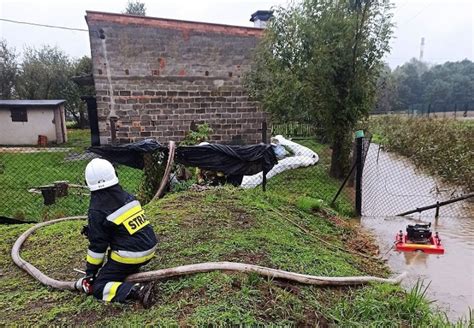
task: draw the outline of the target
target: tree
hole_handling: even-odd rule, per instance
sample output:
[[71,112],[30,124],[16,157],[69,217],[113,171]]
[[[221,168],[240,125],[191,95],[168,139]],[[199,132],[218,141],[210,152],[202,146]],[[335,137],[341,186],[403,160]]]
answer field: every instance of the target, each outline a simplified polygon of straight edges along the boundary
[[14,93],[14,87],[16,78],[18,71],[16,58],[16,54],[14,49],[8,47],[6,40],[0,40],[0,99],[11,99]]
[[129,0],[126,8],[124,14],[136,15],[141,16],[146,16],[146,8],[144,3],[140,2],[137,0],[135,1]]
[[374,110],[379,113],[388,113],[394,110],[397,106],[397,86],[396,84],[389,66],[385,64],[383,69],[381,71],[379,77],[377,81],[376,96],[376,102]]
[[410,61],[398,67],[392,72],[391,77],[394,83],[395,97],[393,104],[394,110],[404,110],[416,108],[426,111],[429,107],[431,111],[440,111],[453,110],[455,106],[462,108],[467,105],[469,107],[474,101],[474,63],[466,59],[459,62],[448,62],[430,67],[425,63],[412,58]]
[[389,49],[389,42],[392,32],[390,5],[386,0],[305,0],[286,9],[282,8],[277,9],[258,51],[255,67],[247,78],[247,86],[251,95],[261,101],[266,109],[277,112],[287,108],[288,115],[304,115],[315,123],[322,122],[326,129],[332,145],[332,155],[330,173],[333,177],[341,178],[346,174],[350,166],[351,134],[357,122],[371,110],[374,104],[377,79],[383,66],[382,58]]
[[46,45],[38,49],[34,48],[26,48],[23,55],[23,61],[20,66],[21,67],[16,84],[16,90],[21,99],[57,99],[61,97],[61,92],[72,76],[71,71],[72,63],[66,54],[57,48]]
[[405,110],[420,103],[424,92],[425,84],[422,80],[422,76],[428,72],[428,67],[425,63],[413,58],[407,63],[395,69],[393,73],[393,77],[397,86],[397,102],[398,104],[397,109],[401,110]]
[[20,98],[27,99],[66,99],[65,110],[68,115],[73,117],[79,127],[83,128],[86,123],[86,119],[85,115],[86,111],[85,105],[80,97],[84,95],[94,95],[94,89],[90,87],[81,87],[75,84],[72,80],[72,76],[83,75],[87,75],[92,73],[92,64],[90,58],[84,57],[78,60],[72,60],[62,51],[55,47],[48,46],[44,46],[38,49],[34,48],[27,48],[24,53],[24,59],[20,66],[20,71],[16,83],[16,90]]
[[[88,123],[87,114],[87,108],[85,103],[81,99],[82,96],[95,96],[95,90],[94,86],[89,86],[79,85],[76,83],[68,83],[62,93],[65,99],[67,99],[69,104],[66,109],[73,117],[80,129],[85,128]],[[76,77],[85,76],[92,76],[92,59],[84,55],[83,57],[72,62],[72,75]]]

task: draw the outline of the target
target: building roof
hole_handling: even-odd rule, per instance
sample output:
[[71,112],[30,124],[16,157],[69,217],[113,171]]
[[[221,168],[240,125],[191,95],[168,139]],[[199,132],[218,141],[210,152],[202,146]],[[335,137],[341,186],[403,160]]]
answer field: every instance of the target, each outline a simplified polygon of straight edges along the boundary
[[62,104],[66,101],[61,99],[55,100],[6,100],[0,99],[0,108],[11,107],[48,107],[57,106]]
[[112,13],[92,11],[86,11],[86,20],[88,24],[91,21],[108,22],[125,25],[134,25],[155,27],[180,30],[185,31],[208,32],[236,35],[255,36],[259,37],[262,36],[264,30],[261,28],[230,25],[211,23],[190,21],[162,18]]

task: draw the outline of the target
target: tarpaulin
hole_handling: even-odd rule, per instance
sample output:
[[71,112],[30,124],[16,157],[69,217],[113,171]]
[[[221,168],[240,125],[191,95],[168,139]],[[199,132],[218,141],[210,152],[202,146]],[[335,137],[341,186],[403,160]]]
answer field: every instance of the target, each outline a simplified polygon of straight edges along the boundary
[[[188,166],[198,167],[206,170],[223,172],[225,175],[230,176],[253,175],[263,170],[268,171],[278,162],[271,145],[267,144],[249,145],[245,146],[213,144],[206,144],[198,146],[181,146],[176,148],[175,162]],[[146,153],[161,151],[167,152],[167,148],[154,140],[149,139],[139,142],[122,145],[110,145],[89,147],[89,150],[112,162],[121,164],[135,168],[142,169],[144,165],[143,156]]]
[[186,146],[178,147],[176,153],[176,162],[189,166],[198,167],[206,170],[223,172],[226,175],[253,175],[263,170],[268,171],[278,162],[271,145],[267,144],[250,145],[244,146],[213,144],[207,144],[198,146]]
[[152,139],[147,139],[145,140],[129,144],[117,145],[92,146],[87,149],[112,162],[120,164],[139,169],[143,169],[144,165],[143,155],[146,153],[151,153],[157,151],[167,151],[167,148],[156,141]]

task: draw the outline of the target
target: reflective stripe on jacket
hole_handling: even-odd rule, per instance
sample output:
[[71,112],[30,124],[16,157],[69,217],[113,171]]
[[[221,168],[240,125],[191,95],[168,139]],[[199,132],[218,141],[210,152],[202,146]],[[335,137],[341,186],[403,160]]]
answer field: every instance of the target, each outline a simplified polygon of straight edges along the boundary
[[[114,208],[101,209],[100,204],[94,204],[89,210],[88,220],[89,230],[88,238],[90,243],[87,255],[87,272],[95,273],[101,267],[107,251],[109,250],[109,257],[114,261],[126,264],[138,264],[143,263],[151,259],[154,255],[157,243],[157,240],[150,223],[147,219],[139,201],[118,186],[113,189],[114,195],[114,200],[118,203]],[[102,194],[108,190],[103,190]]]

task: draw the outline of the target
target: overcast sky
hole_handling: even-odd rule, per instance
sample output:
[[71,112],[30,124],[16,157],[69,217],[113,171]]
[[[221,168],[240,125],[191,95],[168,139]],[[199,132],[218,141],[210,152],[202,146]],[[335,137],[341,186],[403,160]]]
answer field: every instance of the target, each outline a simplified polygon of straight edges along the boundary
[[[411,58],[419,56],[421,36],[425,38],[424,60],[430,63],[442,63],[446,61],[457,61],[466,58],[473,60],[474,44],[474,0],[392,0],[396,5],[394,20],[397,25],[392,42],[392,50],[386,59],[392,68],[405,62]],[[248,26],[252,26],[250,15],[257,10],[268,9],[274,6],[287,4],[287,0],[142,0],[146,5],[148,16]],[[127,0],[0,0],[0,18],[22,21],[87,29],[84,17],[86,10],[92,10],[121,13],[126,6]],[[39,46],[43,44],[55,45],[75,57],[86,55],[91,56],[87,32],[62,30],[17,24],[0,21],[0,38],[6,39],[9,45],[20,51],[26,46]]]

